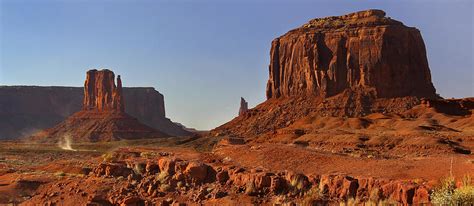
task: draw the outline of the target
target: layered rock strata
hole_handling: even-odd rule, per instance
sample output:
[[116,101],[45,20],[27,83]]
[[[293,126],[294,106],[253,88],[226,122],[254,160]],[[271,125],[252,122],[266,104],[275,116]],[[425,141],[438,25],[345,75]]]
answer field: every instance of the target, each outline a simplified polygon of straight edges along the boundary
[[406,26],[402,23],[385,16],[385,12],[380,10],[368,10],[345,15],[314,19],[300,27],[292,30],[272,42],[270,54],[269,78],[267,86],[267,98],[274,98],[305,95],[313,95],[323,97],[329,97],[341,93],[346,89],[371,88],[375,89],[377,98],[386,98],[412,96],[433,98],[436,96],[429,69],[424,42],[418,29]]

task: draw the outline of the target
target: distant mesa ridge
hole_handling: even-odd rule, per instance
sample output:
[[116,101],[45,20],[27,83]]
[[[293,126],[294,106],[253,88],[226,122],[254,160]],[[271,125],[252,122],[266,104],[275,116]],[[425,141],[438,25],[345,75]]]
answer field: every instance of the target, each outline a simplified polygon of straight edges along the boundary
[[109,70],[90,70],[87,73],[84,89],[84,94],[82,110],[75,113],[62,122],[51,128],[34,134],[31,139],[43,142],[58,141],[65,137],[69,137],[76,141],[87,141],[91,142],[104,141],[111,141],[123,139],[130,139],[153,138],[170,136],[162,131],[159,131],[141,123],[135,118],[129,115],[125,112],[124,101],[122,91],[122,86],[120,76],[117,79],[117,85],[115,85],[115,76],[113,72]]

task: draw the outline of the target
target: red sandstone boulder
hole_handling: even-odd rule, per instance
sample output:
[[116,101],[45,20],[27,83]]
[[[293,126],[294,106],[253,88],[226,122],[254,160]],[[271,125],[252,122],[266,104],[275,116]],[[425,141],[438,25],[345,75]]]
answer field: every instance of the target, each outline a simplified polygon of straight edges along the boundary
[[147,174],[156,174],[160,172],[159,165],[153,162],[147,162],[146,167],[145,165],[145,170]]
[[127,177],[131,174],[133,174],[133,170],[129,168],[127,168],[125,164],[117,163],[100,163],[98,167],[94,169],[93,173],[97,176],[100,177],[100,176],[117,177]]
[[185,169],[184,173],[191,181],[192,182],[196,184],[200,184],[204,182],[205,181],[208,174],[207,172],[209,166],[206,165],[202,163],[196,162],[190,162],[187,166],[186,171]]
[[322,175],[321,177],[320,186],[320,190],[326,193],[330,196],[342,198],[347,199],[347,198],[356,197],[357,193],[359,187],[358,180],[348,176],[338,175]]
[[165,172],[169,174],[169,175],[173,175],[175,172],[175,168],[176,160],[171,158],[163,158],[158,161],[158,164],[161,172]]
[[224,184],[229,180],[229,176],[228,171],[224,170],[219,172],[216,174],[216,179],[219,183]]
[[430,193],[428,188],[424,186],[421,186],[416,189],[415,194],[413,198],[413,202],[411,202],[415,205],[425,205],[430,203]]

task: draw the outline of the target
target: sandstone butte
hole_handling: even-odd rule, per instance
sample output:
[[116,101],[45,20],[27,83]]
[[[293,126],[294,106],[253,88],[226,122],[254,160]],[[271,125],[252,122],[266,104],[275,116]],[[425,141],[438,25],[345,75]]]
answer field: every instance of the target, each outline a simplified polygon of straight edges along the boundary
[[95,110],[101,112],[107,112],[107,111],[123,113],[124,111],[124,102],[122,94],[122,84],[121,79],[119,74],[117,77],[117,87],[115,84],[115,77],[114,73],[108,70],[96,71],[98,70],[88,70],[84,86],[84,93],[83,110]]
[[330,97],[349,89],[353,90],[370,88],[374,90],[376,97],[385,98],[410,96],[436,98],[435,89],[432,83],[423,39],[418,29],[406,26],[402,23],[385,16],[385,12],[380,10],[369,10],[340,16],[314,19],[299,27],[272,41],[270,55],[269,78],[267,86],[267,98],[274,98],[305,95],[314,95],[324,97]]
[[[440,101],[432,82],[424,43],[419,30],[413,27],[409,27],[398,21],[386,16],[385,12],[381,10],[366,10],[345,15],[313,19],[300,27],[292,30],[272,41],[270,54],[269,75],[266,92],[267,101],[212,131],[213,135],[232,135],[249,138],[256,137],[265,133],[270,134],[274,133],[279,129],[284,128],[303,118],[310,117],[362,117],[373,113],[390,114],[397,114],[402,113],[420,104],[422,99],[428,99],[432,101]],[[454,108],[459,104],[453,101]]]
[[120,75],[117,78],[117,85],[115,85],[115,74],[111,71],[106,69],[98,71],[94,69],[87,72],[84,88],[84,96],[82,110],[73,114],[64,121],[52,128],[34,134],[32,138],[41,142],[46,141],[60,141],[64,138],[71,138],[75,141],[89,141],[93,142],[100,141],[110,141],[124,139],[136,139],[145,138],[164,137],[169,135],[154,129],[141,123],[135,118],[127,114],[124,109],[125,108]]

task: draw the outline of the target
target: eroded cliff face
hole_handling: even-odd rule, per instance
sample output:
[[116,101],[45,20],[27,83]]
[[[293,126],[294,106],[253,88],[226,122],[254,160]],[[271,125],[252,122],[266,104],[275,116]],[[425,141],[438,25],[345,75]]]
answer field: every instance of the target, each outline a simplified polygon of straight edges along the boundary
[[84,91],[83,110],[96,110],[100,112],[105,111],[125,112],[124,102],[122,94],[122,85],[120,75],[118,75],[117,80],[117,87],[115,84],[115,76],[113,72],[109,70],[105,69],[100,71],[96,70],[91,70],[87,72],[87,74],[84,86]]
[[380,10],[368,10],[342,16],[313,19],[299,28],[290,31],[284,35],[273,40],[270,53],[271,59],[269,70],[270,77],[268,81],[266,94],[268,99],[273,98],[307,95],[313,95],[321,97],[329,97],[341,93],[346,89],[375,89],[377,98],[385,98],[411,96],[432,98],[436,96],[427,60],[425,46],[419,30],[415,28],[408,27],[397,21],[385,16],[385,12]]

